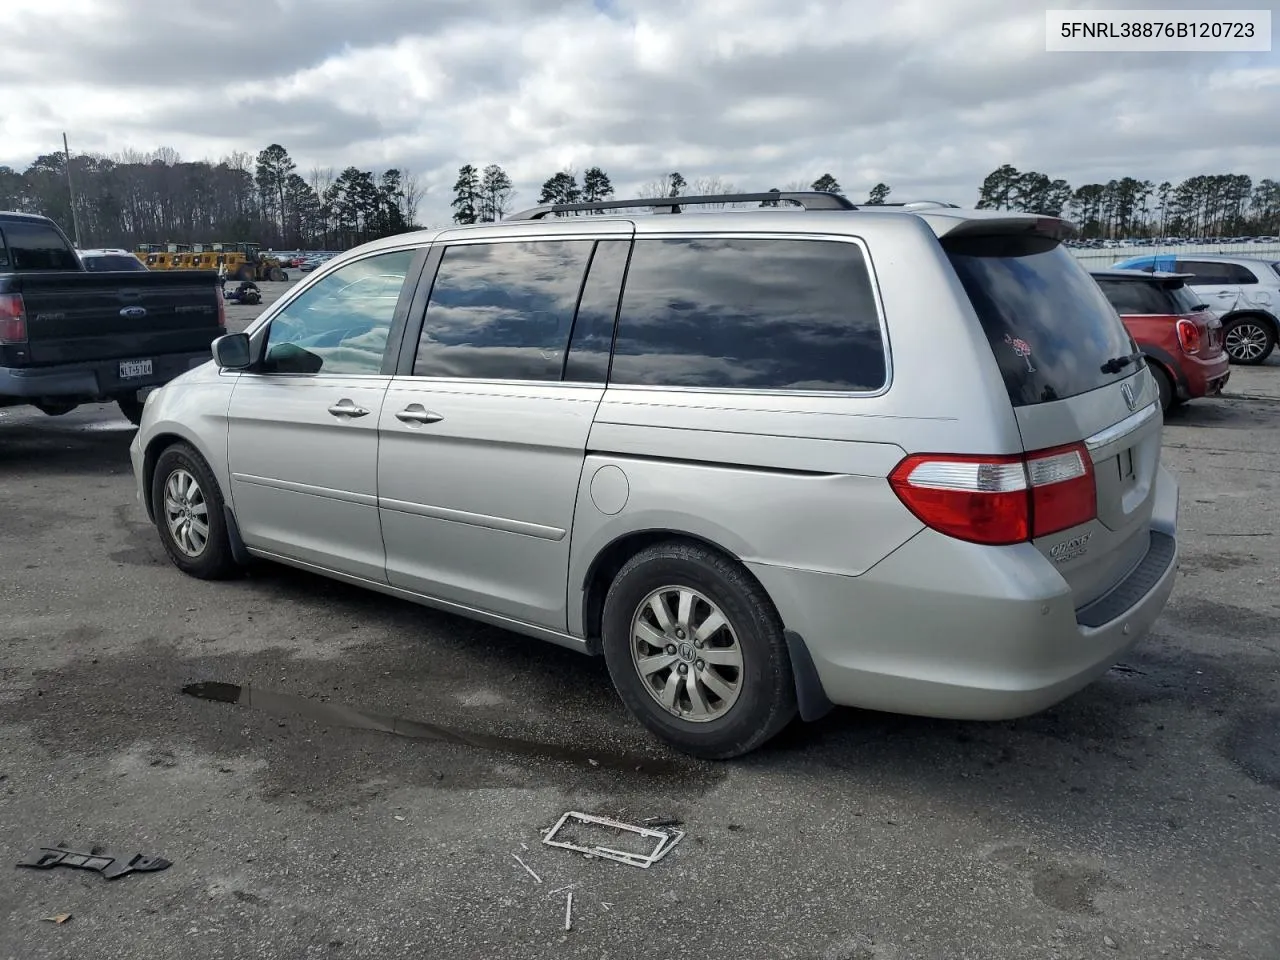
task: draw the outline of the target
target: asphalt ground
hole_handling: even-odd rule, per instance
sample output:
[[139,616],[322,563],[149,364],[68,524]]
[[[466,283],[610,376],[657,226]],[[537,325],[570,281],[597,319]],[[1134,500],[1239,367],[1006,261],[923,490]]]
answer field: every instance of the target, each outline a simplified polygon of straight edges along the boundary
[[[1155,630],[1120,666],[1059,707],[1009,723],[958,723],[840,709],[816,724],[797,724],[759,754],[727,764],[699,763],[663,750],[625,716],[601,661],[278,566],[264,565],[232,583],[199,583],[175,571],[136,503],[127,450],[133,430],[111,407],[87,407],[54,419],[24,408],[0,411],[0,861],[0,952],[16,960],[92,956],[168,958],[573,957],[999,960],[1003,958],[1258,958],[1280,957],[1280,659],[1280,402],[1231,398],[1193,403],[1169,415],[1163,457],[1182,479],[1182,565],[1176,592]],[[646,870],[541,846],[539,833],[569,809],[630,819],[678,817],[688,834],[665,859]],[[10,867],[38,847],[57,845],[168,857],[171,868],[108,880],[93,872]],[[225,704],[183,694],[186,684],[228,682],[299,699]],[[336,722],[336,707],[410,720],[398,734]],[[1233,378],[1252,397],[1276,390],[1276,361]],[[574,895],[571,931],[564,931],[566,886]]]

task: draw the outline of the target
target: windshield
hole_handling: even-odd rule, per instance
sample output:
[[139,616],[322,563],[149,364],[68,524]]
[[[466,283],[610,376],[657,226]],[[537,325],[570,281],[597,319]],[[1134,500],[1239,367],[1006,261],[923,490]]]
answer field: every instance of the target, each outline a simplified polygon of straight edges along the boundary
[[1090,275],[1063,246],[1051,238],[997,235],[946,240],[943,244],[986,333],[1014,406],[1056,401],[1094,390],[1134,374],[1132,363],[1115,370],[1107,361],[1130,356],[1135,348],[1118,315]]
[[81,267],[78,257],[57,230],[47,223],[38,220],[26,221],[14,220],[0,224],[0,268],[21,271],[66,270],[80,271]]
[[144,271],[148,268],[135,257],[123,254],[110,254],[106,255],[85,256],[81,258],[86,270],[93,272],[109,272]]

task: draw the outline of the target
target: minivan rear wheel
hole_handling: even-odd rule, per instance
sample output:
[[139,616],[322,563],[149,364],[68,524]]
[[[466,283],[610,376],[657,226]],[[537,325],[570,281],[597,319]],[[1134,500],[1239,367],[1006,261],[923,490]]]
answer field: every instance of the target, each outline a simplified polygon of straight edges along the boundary
[[785,727],[796,713],[794,681],[781,621],[762,588],[739,563],[700,544],[674,540],[649,547],[631,558],[612,581],[605,600],[602,627],[604,655],[615,687],[628,708],[647,729],[686,753],[709,759],[727,759],[753,751]]

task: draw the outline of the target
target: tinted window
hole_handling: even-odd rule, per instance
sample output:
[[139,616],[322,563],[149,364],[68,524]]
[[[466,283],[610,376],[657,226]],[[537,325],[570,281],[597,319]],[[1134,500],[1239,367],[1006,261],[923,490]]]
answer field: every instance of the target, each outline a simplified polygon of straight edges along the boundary
[[453,246],[446,249],[431,291],[413,369],[414,376],[560,381],[576,305],[594,242],[586,240],[513,242]]
[[1255,274],[1250,270],[1242,265],[1236,264],[1225,264],[1227,275],[1231,278],[1231,282],[1237,284],[1255,284],[1259,282]]
[[1232,279],[1233,273],[1227,268],[1231,265],[1209,261],[1179,260],[1174,272],[1194,274],[1194,278],[1189,282],[1195,285],[1224,285],[1241,282]]
[[577,311],[564,376],[567,381],[603,383],[607,377],[618,303],[631,245],[630,240],[606,240],[597,243]]
[[990,236],[950,240],[943,243],[984,329],[1015,407],[1062,399],[1080,394],[1133,375],[1132,365],[1110,374],[1101,371],[1107,360],[1132,354],[1132,341],[1098,285],[1065,248],[1050,238]]
[[1168,296],[1166,291],[1157,283],[1147,281],[1106,279],[1099,278],[1098,284],[1110,302],[1121,315],[1166,314],[1175,312],[1175,306]]
[[0,254],[0,266],[19,271],[62,270],[81,270],[81,264],[75,253],[59,233],[51,225],[38,221],[9,221],[0,226],[0,237],[3,241],[4,252]]
[[376,374],[381,371],[395,308],[415,251],[396,251],[359,260],[341,267],[304,292],[271,321],[264,367],[265,372],[290,373]]
[[127,255],[114,255],[107,255],[82,257],[82,261],[86,270],[96,272],[145,271],[146,267],[135,257]]
[[885,352],[868,271],[859,247],[849,242],[759,239],[692,239],[636,241],[627,275],[610,378],[611,383],[727,388],[865,391],[883,387],[886,376]]
[[1168,289],[1167,293],[1175,303],[1175,313],[1184,314],[1197,312],[1206,309],[1203,299],[1187,286],[1183,285]]

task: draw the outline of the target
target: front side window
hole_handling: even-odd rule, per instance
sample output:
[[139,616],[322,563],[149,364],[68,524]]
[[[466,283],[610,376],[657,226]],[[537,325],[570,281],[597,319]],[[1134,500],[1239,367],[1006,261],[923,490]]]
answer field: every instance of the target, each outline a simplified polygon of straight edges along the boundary
[[445,249],[431,292],[413,367],[414,376],[484,379],[560,381],[576,307],[594,242],[587,239],[459,244]]
[[887,362],[870,275],[860,247],[850,242],[780,239],[686,238],[635,242],[620,309],[610,380],[611,384],[773,390],[872,391],[885,385]]
[[271,320],[262,372],[320,374],[380,374],[397,303],[416,251],[404,250],[372,256],[347,264],[317,282]]

